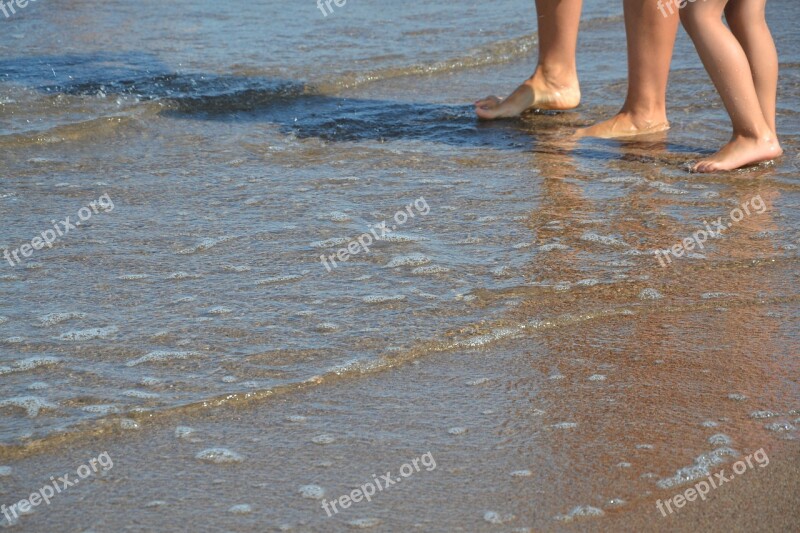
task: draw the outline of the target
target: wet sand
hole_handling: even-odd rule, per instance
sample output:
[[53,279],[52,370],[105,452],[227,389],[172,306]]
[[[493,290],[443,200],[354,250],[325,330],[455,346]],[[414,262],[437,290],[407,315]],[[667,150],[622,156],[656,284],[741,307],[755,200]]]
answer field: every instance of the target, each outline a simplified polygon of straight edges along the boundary
[[[757,377],[778,354],[761,338],[737,337],[743,343],[724,359],[700,361],[682,342],[704,342],[710,347],[731,338],[730,324],[762,318],[767,306],[741,306],[729,301],[727,311],[665,311],[654,305],[632,303],[629,313],[601,321],[589,318],[548,328],[502,343],[489,352],[480,349],[456,350],[399,362],[394,367],[356,376],[331,376],[268,399],[211,409],[192,416],[141,417],[138,429],[111,429],[104,435],[64,442],[59,451],[17,459],[0,497],[21,494],[107,450],[115,464],[104,476],[56,496],[51,505],[23,518],[24,530],[37,531],[57,526],[72,531],[129,531],[178,530],[190,523],[193,531],[344,531],[369,525],[374,531],[690,531],[701,525],[712,531],[791,531],[800,516],[796,505],[798,448],[794,436],[765,429],[765,422],[800,416],[797,397],[786,396]],[[764,447],[770,459],[768,467],[756,467],[667,519],[659,515],[654,502],[684,491],[692,482],[660,490],[656,484],[692,462],[698,450],[718,449],[720,433],[742,457]],[[401,465],[428,453],[436,460],[433,470],[421,469],[376,496],[328,518],[319,500],[302,495],[322,489],[326,500],[334,499],[389,471],[395,478]],[[704,325],[693,339],[686,328],[665,334],[665,349],[658,354],[642,350],[635,337],[702,320]],[[241,456],[241,462],[210,464],[197,459],[198,452],[221,447]],[[590,350],[621,331],[638,331],[628,346],[612,352]],[[562,519],[578,505],[601,510],[604,515]],[[730,471],[739,454],[710,469]],[[764,420],[751,413],[768,408],[778,417]],[[586,339],[580,352],[564,340],[572,337]],[[236,514],[229,509],[244,504],[251,506],[249,514]],[[797,375],[797,365],[773,377]],[[193,430],[177,437],[176,427],[190,426]],[[734,391],[747,397],[736,400],[727,397]],[[702,400],[685,396],[693,390]],[[742,372],[724,372],[734,366]]]
[[[800,16],[794,0],[771,1],[768,13],[782,57],[778,125],[786,155],[774,164],[718,175],[690,175],[686,165],[724,143],[730,133],[727,117],[686,35],[678,38],[668,98],[671,131],[635,141],[569,140],[572,131],[614,113],[625,96],[625,47],[620,4],[609,0],[586,3],[578,60],[584,100],[575,112],[530,114],[515,120],[479,123],[470,104],[478,96],[510,90],[534,68],[536,43],[530,3],[511,0],[462,7],[426,2],[404,3],[390,14],[379,0],[350,3],[334,17],[322,18],[313,3],[175,0],[182,17],[165,17],[161,3],[71,3],[68,11],[33,3],[0,34],[0,46],[12,51],[0,64],[0,251],[17,247],[104,194],[116,204],[20,264],[1,263],[0,281],[0,505],[9,505],[107,451],[115,466],[83,480],[12,525],[10,531],[393,531],[697,531],[794,531],[798,522],[797,460],[800,431],[798,244],[800,237],[800,39],[792,23]],[[763,448],[771,465],[754,469],[665,519],[655,505]],[[321,505],[428,456],[436,462],[328,518]],[[328,272],[319,259],[387,219],[398,226],[389,237]],[[718,219],[726,231],[662,267],[656,256]],[[422,197],[430,210],[399,224],[395,213]]]

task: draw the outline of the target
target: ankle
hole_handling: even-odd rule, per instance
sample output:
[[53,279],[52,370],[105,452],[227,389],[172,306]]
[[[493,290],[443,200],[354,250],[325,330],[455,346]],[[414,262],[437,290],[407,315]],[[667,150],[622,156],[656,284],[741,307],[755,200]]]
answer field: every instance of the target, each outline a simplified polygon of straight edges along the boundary
[[777,143],[777,137],[770,127],[766,126],[765,127],[742,130],[738,130],[734,129],[733,135],[734,139],[738,139],[745,140],[768,143]]
[[666,110],[664,106],[630,106],[625,104],[619,114],[624,115],[635,125],[640,128],[651,127],[658,124],[668,123]]
[[542,82],[548,85],[560,88],[578,86],[578,80],[576,65],[552,65],[538,64],[534,74],[525,82],[531,84],[537,82]]

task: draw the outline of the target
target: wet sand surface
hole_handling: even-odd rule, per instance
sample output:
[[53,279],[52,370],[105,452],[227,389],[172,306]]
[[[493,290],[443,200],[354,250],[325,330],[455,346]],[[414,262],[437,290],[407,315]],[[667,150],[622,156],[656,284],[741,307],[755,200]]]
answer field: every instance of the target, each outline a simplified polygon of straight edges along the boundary
[[[544,330],[539,334],[510,341],[490,352],[471,350],[437,354],[353,379],[333,377],[267,401],[205,411],[202,415],[142,421],[140,429],[72,442],[57,454],[36,455],[17,462],[4,492],[10,496],[47,482],[48,477],[108,450],[115,464],[108,472],[57,496],[49,508],[23,518],[27,530],[40,531],[55,524],[72,531],[135,531],[180,530],[187,523],[195,531],[343,531],[368,525],[378,531],[643,531],[690,531],[701,525],[713,531],[792,531],[799,517],[796,504],[798,453],[796,441],[765,428],[765,423],[800,416],[796,399],[783,390],[764,387],[766,374],[778,382],[797,375],[797,365],[776,373],[772,362],[781,356],[765,335],[737,337],[743,343],[721,356],[700,360],[691,344],[701,343],[708,352],[731,339],[731,324],[763,319],[763,308],[746,312],[732,304],[726,312],[662,312],[649,306],[602,323],[591,320]],[[661,516],[654,503],[685,490],[683,483],[663,490],[656,485],[692,463],[696,455],[725,447],[737,450],[708,471],[731,473],[734,460],[763,448],[770,464],[753,468],[667,518]],[[402,465],[428,453],[436,460],[374,496],[328,518],[316,496],[333,500],[388,472],[396,480]],[[196,456],[208,449],[227,449],[237,462],[208,464]],[[664,351],[649,355],[639,349],[642,336],[656,332],[663,341]],[[631,332],[629,342],[612,351],[592,349],[623,331]],[[603,515],[560,519],[578,506],[600,510]],[[236,505],[250,505],[251,511],[243,516],[229,510]],[[702,322],[702,328],[674,328],[677,324]],[[764,419],[752,414],[768,409],[777,415]],[[565,346],[565,340],[577,338],[584,342]],[[732,390],[746,399],[730,399]]]
[[[516,0],[466,7],[456,15],[449,6],[419,2],[388,11],[379,1],[350,3],[333,19],[283,0],[272,6],[180,0],[171,18],[154,2],[32,4],[0,34],[0,46],[12,52],[0,61],[0,250],[14,250],[96,202],[83,224],[21,261],[0,263],[0,505],[8,506],[105,452],[114,462],[16,520],[0,519],[11,531],[345,531],[561,531],[796,531],[800,426],[798,244],[800,233],[800,39],[793,24],[800,14],[795,1],[771,1],[768,12],[781,56],[778,130],[786,155],[773,164],[720,175],[690,175],[687,164],[721,145],[729,136],[729,121],[685,33],[677,43],[669,92],[670,132],[633,141],[568,140],[572,130],[615,113],[625,94],[625,53],[620,5],[604,0],[585,6],[579,61],[584,99],[579,109],[488,123],[476,122],[470,102],[482,95],[509,90],[531,72],[536,54],[531,5]],[[770,459],[665,518],[655,505],[762,450]],[[328,517],[322,505],[415,461],[420,468],[374,496]],[[389,234],[327,270],[337,251],[384,222]],[[655,254],[682,245],[680,257]]]

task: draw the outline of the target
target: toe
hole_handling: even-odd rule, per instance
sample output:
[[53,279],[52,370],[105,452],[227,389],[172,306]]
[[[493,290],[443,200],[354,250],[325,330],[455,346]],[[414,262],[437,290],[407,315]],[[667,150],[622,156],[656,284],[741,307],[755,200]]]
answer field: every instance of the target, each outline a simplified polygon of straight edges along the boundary
[[496,110],[487,108],[476,107],[476,113],[479,118],[484,119],[493,119],[497,117],[497,113]]
[[479,100],[475,102],[475,105],[479,107],[494,106],[500,103],[500,99],[496,96],[489,96]]

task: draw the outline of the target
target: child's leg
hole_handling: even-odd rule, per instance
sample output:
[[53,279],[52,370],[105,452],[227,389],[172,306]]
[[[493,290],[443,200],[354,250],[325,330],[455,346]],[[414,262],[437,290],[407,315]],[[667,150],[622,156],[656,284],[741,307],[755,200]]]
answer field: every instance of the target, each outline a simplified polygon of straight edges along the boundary
[[[746,54],[734,35],[722,21],[722,13],[729,0],[706,0],[702,2],[689,3],[681,11],[681,19],[686,30],[692,39],[703,63],[720,95],[733,123],[733,139],[713,156],[696,164],[694,170],[704,172],[735,169],[753,163],[769,160],[779,156],[782,152],[775,135],[763,114],[753,80],[753,76]],[[767,0],[746,0],[762,4]]]
[[669,0],[670,12],[665,9],[662,3],[649,0],[623,0],[624,9],[627,45],[628,69],[628,92],[622,110],[613,118],[577,132],[577,136],[591,136],[607,138],[636,135],[666,130],[669,126],[666,113],[666,95],[670,66],[679,20],[676,7]]
[[730,0],[725,9],[726,19],[731,30],[741,45],[748,59],[752,73],[755,87],[764,117],[774,133],[776,132],[775,116],[778,75],[778,56],[772,36],[766,22],[765,13],[765,1],[739,0]]
[[582,0],[536,0],[536,8],[538,20],[539,52],[539,61],[535,73],[514,91],[510,96],[503,100],[494,95],[475,102],[477,116],[486,119],[517,116],[529,108],[565,110],[577,107],[580,101],[580,93],[575,60]]

